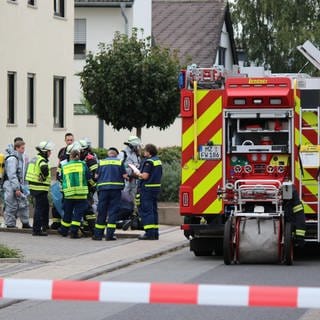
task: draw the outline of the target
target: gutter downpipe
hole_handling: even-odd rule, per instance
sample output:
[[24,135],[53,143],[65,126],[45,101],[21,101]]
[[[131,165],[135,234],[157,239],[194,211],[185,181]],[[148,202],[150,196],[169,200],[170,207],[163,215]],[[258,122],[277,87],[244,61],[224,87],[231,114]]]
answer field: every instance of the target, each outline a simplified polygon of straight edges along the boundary
[[127,35],[129,34],[128,27],[128,19],[125,13],[124,9],[126,8],[126,4],[122,2],[120,4],[121,13],[124,19],[125,25],[125,35],[129,36]]

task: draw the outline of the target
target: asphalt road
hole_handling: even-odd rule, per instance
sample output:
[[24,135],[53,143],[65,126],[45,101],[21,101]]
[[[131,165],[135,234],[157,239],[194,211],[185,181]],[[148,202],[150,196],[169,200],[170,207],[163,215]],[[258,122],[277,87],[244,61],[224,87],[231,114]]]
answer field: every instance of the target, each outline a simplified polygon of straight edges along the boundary
[[[210,284],[261,285],[306,286],[320,286],[320,253],[306,255],[296,258],[294,266],[274,265],[237,265],[225,266],[219,257],[195,257],[186,248],[154,259],[136,264],[110,273],[104,274],[92,280],[105,281],[163,282],[195,283]],[[36,319],[73,320],[91,319],[100,320],[143,320],[147,319],[158,320],[173,320],[177,319],[192,320],[200,319],[227,320],[316,320],[320,319],[320,310],[293,309],[287,308],[267,308],[221,307],[177,305],[161,305],[106,303],[92,302],[88,303],[72,302],[43,302],[26,301],[1,309],[0,319],[32,320]]]

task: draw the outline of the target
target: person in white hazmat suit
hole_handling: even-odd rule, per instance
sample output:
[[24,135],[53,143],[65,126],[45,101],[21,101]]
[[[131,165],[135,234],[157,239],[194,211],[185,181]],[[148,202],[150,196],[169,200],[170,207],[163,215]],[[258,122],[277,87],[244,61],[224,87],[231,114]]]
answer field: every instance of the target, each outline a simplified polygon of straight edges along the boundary
[[132,169],[129,165],[133,165],[137,168],[141,167],[140,166],[141,160],[140,153],[142,144],[140,138],[131,134],[126,142],[123,143],[127,146],[119,153],[119,158],[122,159],[127,173],[129,177],[129,180],[125,182],[125,186],[123,191],[124,197],[128,197],[134,201],[137,191],[137,180]]
[[29,221],[29,205],[28,198],[29,192],[25,178],[25,161],[24,157],[25,145],[25,141],[19,140],[15,142],[13,147],[9,145],[5,160],[5,173],[3,186],[5,207],[4,210],[4,217],[7,228],[16,228],[16,221],[19,216],[22,224],[22,228],[31,228]]

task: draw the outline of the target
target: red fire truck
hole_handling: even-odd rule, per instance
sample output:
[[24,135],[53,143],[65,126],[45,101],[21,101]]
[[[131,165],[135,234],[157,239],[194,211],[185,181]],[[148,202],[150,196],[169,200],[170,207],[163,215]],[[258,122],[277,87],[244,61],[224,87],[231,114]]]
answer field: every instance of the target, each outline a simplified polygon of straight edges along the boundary
[[190,241],[190,249],[197,256],[216,254],[223,255],[225,264],[236,262],[281,262],[291,265],[293,258],[293,240],[294,224],[285,216],[285,204],[293,198],[296,189],[303,204],[306,220],[305,242],[320,242],[319,217],[319,197],[320,181],[319,177],[320,155],[319,121],[320,107],[320,80],[296,75],[285,76],[249,77],[240,74],[225,78],[221,70],[214,68],[200,68],[192,66],[180,74],[182,133],[182,173],[180,191],[180,212],[184,219],[184,223],[181,227],[185,235]]

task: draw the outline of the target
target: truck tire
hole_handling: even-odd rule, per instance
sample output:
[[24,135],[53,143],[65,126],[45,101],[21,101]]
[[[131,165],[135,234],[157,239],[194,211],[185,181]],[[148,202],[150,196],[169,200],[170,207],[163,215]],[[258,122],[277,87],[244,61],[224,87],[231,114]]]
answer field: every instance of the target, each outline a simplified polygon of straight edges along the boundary
[[234,248],[232,240],[233,238],[233,231],[231,218],[230,218],[226,221],[224,230],[223,249],[224,264],[229,265],[233,262],[234,256]]
[[284,263],[287,265],[292,265],[293,263],[293,246],[292,231],[292,227],[290,222],[286,222],[284,228],[284,233],[283,240],[284,238],[283,249],[283,253]]
[[195,238],[191,240],[190,241],[190,250],[194,252],[194,255],[198,257],[201,256],[211,256],[213,252],[214,247],[213,249],[212,242],[209,240],[211,239],[203,238]]

